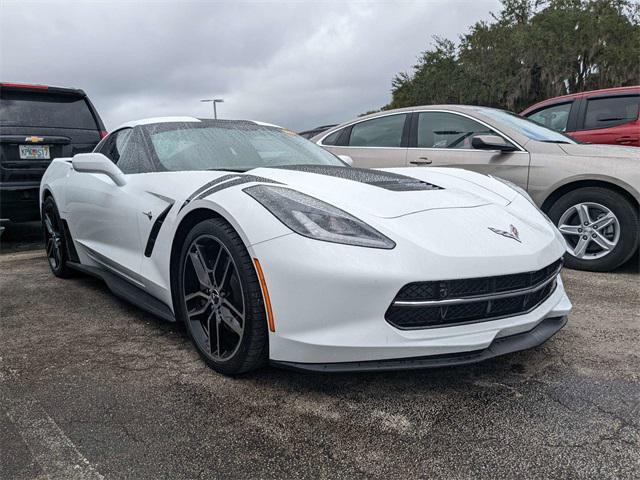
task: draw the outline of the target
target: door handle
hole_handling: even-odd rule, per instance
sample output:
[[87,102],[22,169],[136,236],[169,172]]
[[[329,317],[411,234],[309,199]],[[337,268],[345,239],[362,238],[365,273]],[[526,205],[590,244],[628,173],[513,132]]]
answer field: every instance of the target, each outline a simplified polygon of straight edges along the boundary
[[413,165],[427,165],[432,164],[432,160],[431,160],[427,157],[419,157],[419,160],[412,161],[408,162]]
[[622,136],[617,138],[616,137],[615,141],[620,144],[628,144],[632,143],[633,139],[633,137],[629,136]]

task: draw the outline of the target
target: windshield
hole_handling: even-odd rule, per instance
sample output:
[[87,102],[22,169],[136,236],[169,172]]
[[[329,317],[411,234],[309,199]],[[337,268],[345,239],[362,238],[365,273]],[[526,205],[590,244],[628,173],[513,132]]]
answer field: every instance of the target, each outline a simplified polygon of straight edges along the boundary
[[188,123],[151,125],[147,129],[156,158],[164,168],[171,171],[188,170],[225,170],[244,171],[260,167],[272,167],[292,165],[327,165],[346,166],[337,157],[296,134],[287,130],[275,127],[257,125],[251,122],[227,121],[219,120]]
[[549,129],[539,124],[510,112],[502,110],[487,108],[478,108],[477,110],[484,115],[493,119],[527,137],[533,140],[552,143],[563,143],[576,144],[577,142],[571,138],[558,132]]

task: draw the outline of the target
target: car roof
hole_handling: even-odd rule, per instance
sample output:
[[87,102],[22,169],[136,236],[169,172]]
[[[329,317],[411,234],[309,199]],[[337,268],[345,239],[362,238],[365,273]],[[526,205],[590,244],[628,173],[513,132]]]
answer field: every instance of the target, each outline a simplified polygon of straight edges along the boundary
[[436,105],[422,105],[406,107],[389,110],[384,110],[350,120],[328,130],[322,132],[311,138],[311,141],[316,142],[347,126],[370,119],[376,118],[381,116],[407,112],[424,111],[445,111],[463,114],[482,122],[497,129],[516,143],[521,146],[525,144],[529,139],[507,125],[500,122],[486,114],[486,110],[503,111],[506,110],[490,107],[471,105],[449,104],[440,104]]
[[[174,123],[178,122],[183,123],[199,123],[205,120],[212,120],[210,119],[204,119],[188,116],[166,116],[162,117],[153,117],[135,120],[124,123],[113,131],[125,128],[132,128],[137,126],[144,125],[167,123]],[[252,120],[245,120],[258,125],[279,128],[283,127],[270,123]]]
[[34,84],[14,82],[0,82],[0,89],[17,90],[23,91],[38,92],[63,93],[72,94],[83,96],[87,94],[81,89],[73,87],[68,87],[56,86],[41,84]]
[[635,86],[616,87],[594,90],[580,92],[549,98],[531,105],[521,112],[521,115],[528,113],[541,107],[549,104],[560,103],[565,100],[570,100],[587,96],[594,96],[607,94],[624,93],[640,93],[640,85]]

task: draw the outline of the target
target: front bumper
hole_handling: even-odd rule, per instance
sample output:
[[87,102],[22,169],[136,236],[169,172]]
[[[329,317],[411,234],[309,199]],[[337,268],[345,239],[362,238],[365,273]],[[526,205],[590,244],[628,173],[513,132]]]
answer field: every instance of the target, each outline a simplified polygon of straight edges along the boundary
[[482,350],[462,353],[375,361],[332,363],[306,363],[278,361],[270,362],[276,366],[294,370],[333,373],[384,371],[421,369],[466,365],[479,362],[503,355],[536,347],[544,343],[567,324],[567,317],[558,317],[546,318],[530,331],[523,333],[496,339],[489,346]]
[[409,282],[500,275],[538,270],[558,260],[564,252],[564,246],[559,242],[520,244],[512,241],[499,249],[484,250],[482,256],[454,245],[447,251],[438,252],[428,251],[416,244],[400,242],[394,250],[380,250],[327,243],[290,234],[250,246],[251,255],[260,260],[268,287],[275,320],[275,331],[269,334],[270,361],[280,364],[345,364],[375,361],[393,361],[445,355],[462,355],[485,350],[500,339],[532,331],[546,319],[566,317],[572,308],[559,275],[556,288],[543,303],[527,313],[497,319],[437,328],[402,330],[391,325],[383,316],[400,289]]

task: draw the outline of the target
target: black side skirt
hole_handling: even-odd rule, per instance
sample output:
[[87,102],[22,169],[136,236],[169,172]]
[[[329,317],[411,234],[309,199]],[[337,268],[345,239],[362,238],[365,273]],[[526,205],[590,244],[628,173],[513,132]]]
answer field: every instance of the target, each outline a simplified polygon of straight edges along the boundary
[[68,261],[67,265],[72,268],[97,278],[103,280],[111,291],[117,296],[156,316],[168,321],[175,322],[176,320],[174,315],[170,308],[165,304],[140,288],[123,279],[117,275],[103,269],[95,267],[83,265],[79,263]]
[[275,366],[296,370],[331,373],[354,372],[386,371],[420,369],[462,365],[480,362],[495,357],[535,347],[544,343],[563,327],[567,321],[567,317],[546,318],[530,331],[494,340],[490,346],[483,350],[461,353],[376,361],[333,363],[305,363],[274,361],[270,362]]

